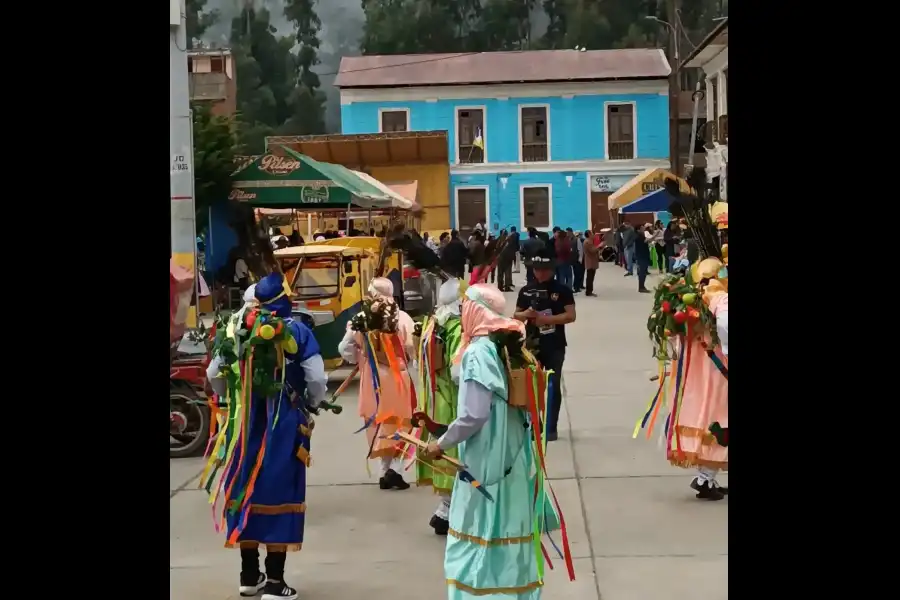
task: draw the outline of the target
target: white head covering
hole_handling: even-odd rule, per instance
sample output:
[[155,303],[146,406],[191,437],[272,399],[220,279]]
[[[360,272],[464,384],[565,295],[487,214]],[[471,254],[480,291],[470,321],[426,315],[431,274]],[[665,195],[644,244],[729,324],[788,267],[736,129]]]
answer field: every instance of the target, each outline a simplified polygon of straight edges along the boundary
[[438,292],[437,305],[434,315],[438,323],[442,326],[453,316],[461,316],[460,280],[455,278],[451,278],[442,284]]
[[390,279],[382,277],[376,277],[371,282],[367,290],[370,295],[387,298],[392,298],[394,294],[394,287]]
[[255,290],[257,284],[251,284],[246,290],[243,296],[243,301],[246,303],[256,303]]

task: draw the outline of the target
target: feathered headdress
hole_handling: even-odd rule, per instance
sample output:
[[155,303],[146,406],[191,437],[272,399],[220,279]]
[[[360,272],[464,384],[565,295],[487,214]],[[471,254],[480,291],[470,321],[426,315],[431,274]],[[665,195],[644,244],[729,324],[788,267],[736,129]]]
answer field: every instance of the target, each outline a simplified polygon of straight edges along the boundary
[[439,256],[429,248],[417,232],[406,230],[402,224],[397,224],[388,237],[388,245],[395,250],[402,250],[405,258],[418,270],[431,272],[445,281],[451,277],[441,269]]
[[710,216],[709,208],[711,201],[707,190],[706,173],[702,167],[695,167],[686,179],[692,190],[688,193],[682,193],[678,181],[674,179],[665,179],[664,184],[665,189],[674,199],[669,208],[669,212],[675,217],[685,219],[701,254],[705,258],[713,257],[722,259],[721,245],[715,224]]

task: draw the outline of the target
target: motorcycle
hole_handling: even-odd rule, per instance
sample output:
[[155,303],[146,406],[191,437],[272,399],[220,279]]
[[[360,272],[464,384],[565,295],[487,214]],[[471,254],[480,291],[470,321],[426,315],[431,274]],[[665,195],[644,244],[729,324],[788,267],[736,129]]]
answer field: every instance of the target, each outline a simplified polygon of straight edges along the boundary
[[[210,411],[206,398],[211,396],[206,379],[206,371],[209,361],[209,351],[205,344],[198,344],[192,335],[188,333],[189,341],[195,342],[196,353],[182,353],[177,350],[185,336],[185,320],[194,290],[194,280],[192,272],[177,265],[170,259],[170,458],[178,458],[203,454],[210,436]],[[201,328],[200,340],[205,332]]]
[[174,359],[170,371],[170,458],[177,458],[202,455],[209,441],[211,415],[207,399],[211,395],[206,378],[206,370],[209,358],[205,355],[195,356],[190,355]]

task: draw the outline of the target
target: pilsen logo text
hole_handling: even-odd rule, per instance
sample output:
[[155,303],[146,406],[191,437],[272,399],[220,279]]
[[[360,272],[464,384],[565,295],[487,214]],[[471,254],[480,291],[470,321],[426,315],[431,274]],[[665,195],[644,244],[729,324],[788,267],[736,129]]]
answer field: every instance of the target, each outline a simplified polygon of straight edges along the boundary
[[260,161],[258,168],[262,171],[274,175],[286,175],[293,172],[301,167],[301,162],[280,156],[270,155],[265,155]]
[[303,187],[301,191],[301,201],[305,203],[315,204],[328,202],[330,197],[330,192],[328,187]]
[[252,193],[246,192],[240,189],[232,189],[228,197],[229,200],[242,201],[249,201],[254,200],[258,197],[256,193]]

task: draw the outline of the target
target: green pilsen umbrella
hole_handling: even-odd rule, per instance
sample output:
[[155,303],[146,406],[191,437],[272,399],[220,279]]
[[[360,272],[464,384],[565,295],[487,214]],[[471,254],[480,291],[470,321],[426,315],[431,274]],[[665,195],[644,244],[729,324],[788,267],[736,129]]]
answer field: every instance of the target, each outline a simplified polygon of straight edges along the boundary
[[320,162],[283,146],[286,156],[263,154],[233,174],[231,199],[245,202],[255,207],[285,207],[318,210],[346,208],[351,204],[365,208],[390,207],[393,200],[389,195],[361,178],[343,166]]

